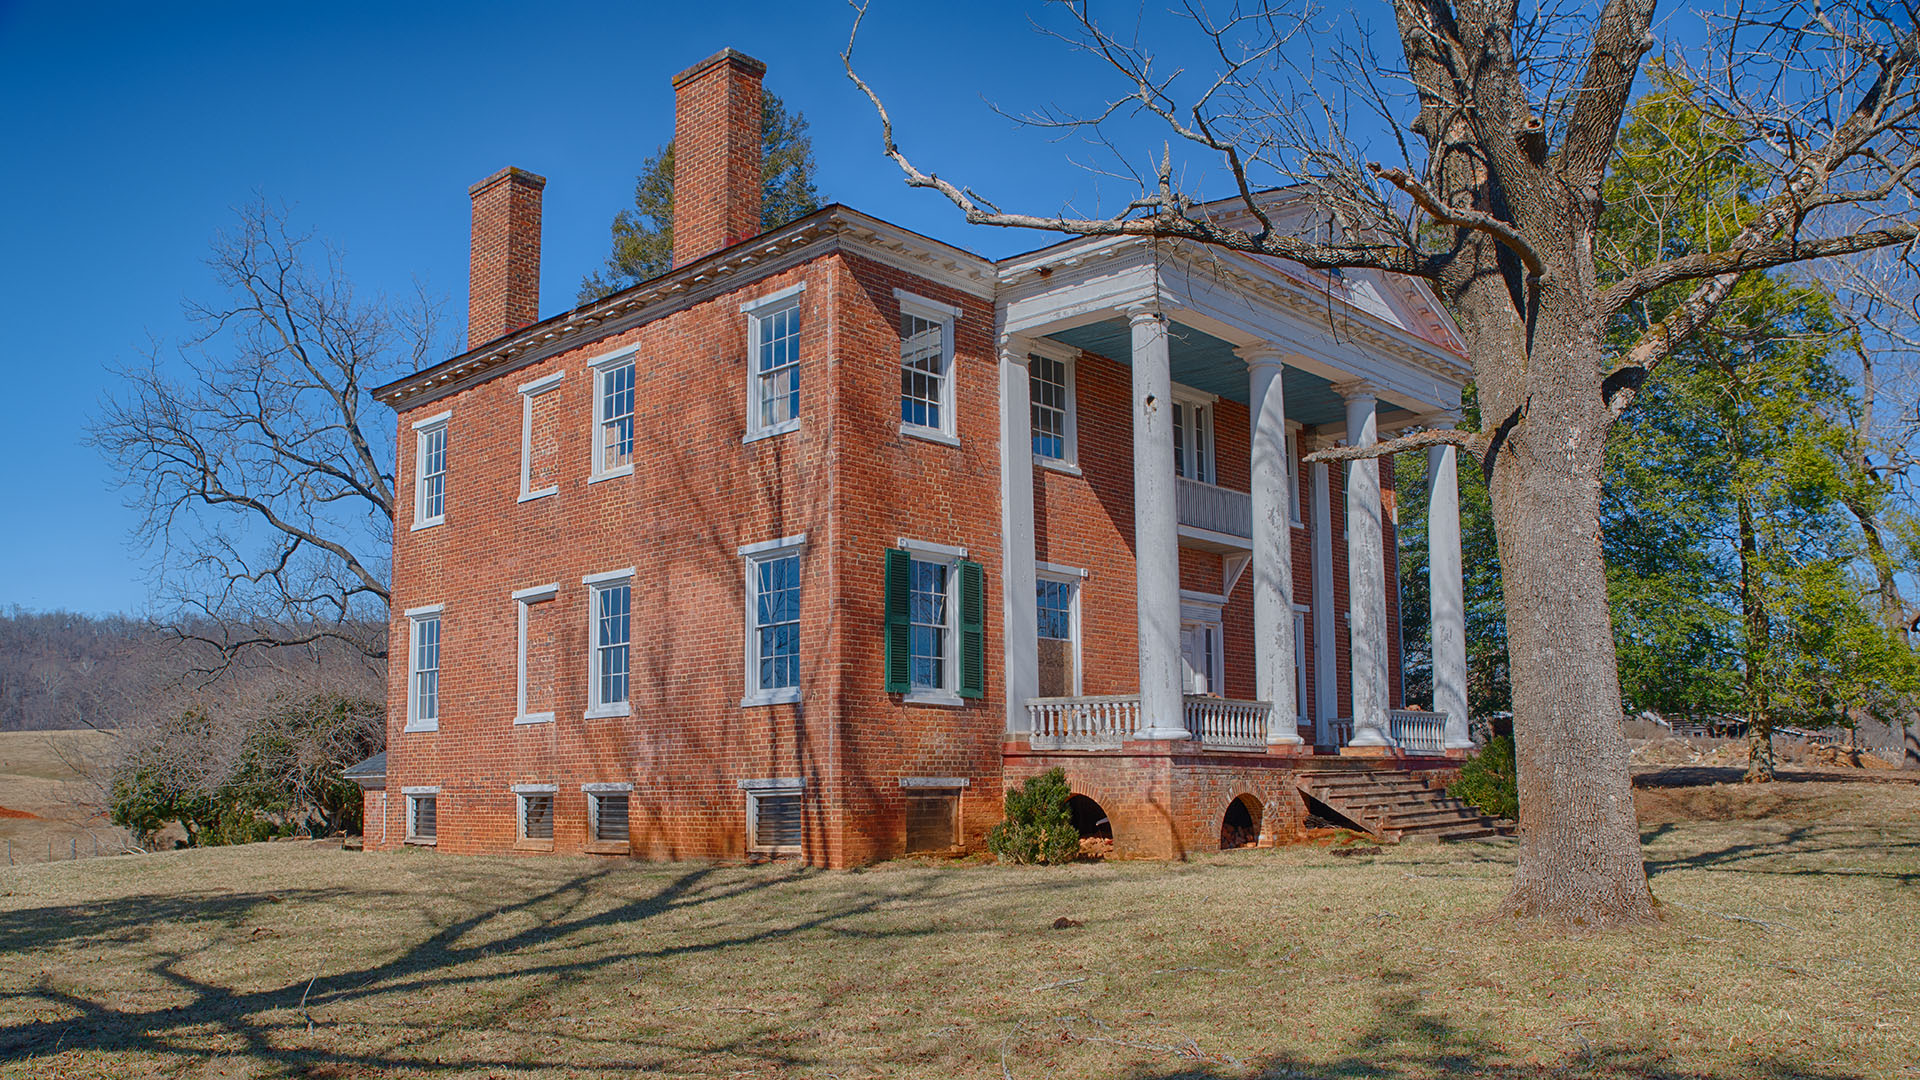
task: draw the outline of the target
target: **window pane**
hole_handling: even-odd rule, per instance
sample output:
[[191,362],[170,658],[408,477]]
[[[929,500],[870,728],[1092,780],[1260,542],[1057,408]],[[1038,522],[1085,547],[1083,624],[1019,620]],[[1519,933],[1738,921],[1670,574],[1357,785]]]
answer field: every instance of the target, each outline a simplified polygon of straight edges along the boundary
[[948,624],[948,564],[916,561],[911,562],[909,602],[910,632],[910,683],[917,688],[940,688],[944,686],[946,643]]
[[604,705],[621,704],[629,699],[630,585],[622,584],[598,589],[597,631],[596,636],[598,693],[595,703]]
[[1071,583],[1051,580],[1040,580],[1037,584],[1039,637],[1045,639],[1070,640],[1072,627],[1071,608],[1074,587]]
[[414,628],[415,649],[414,654],[414,718],[418,720],[437,720],[438,686],[438,675],[440,664],[440,621],[438,617],[415,619]]
[[1066,363],[1037,355],[1030,359],[1030,381],[1033,452],[1044,457],[1063,460],[1066,452],[1065,439],[1067,410]]
[[945,324],[903,312],[901,326],[902,348],[902,421],[907,424],[935,428],[942,428],[946,393],[946,378],[944,342]]
[[755,564],[755,617],[759,688],[764,690],[798,687],[798,666],[800,605],[799,556],[795,554],[760,561]]
[[634,389],[635,367],[631,362],[601,372],[601,470],[605,471],[630,464],[632,460],[634,432]]
[[1176,475],[1182,477],[1190,477],[1191,473],[1186,451],[1187,440],[1186,435],[1186,420],[1187,410],[1185,406],[1176,402],[1172,407],[1175,468]]

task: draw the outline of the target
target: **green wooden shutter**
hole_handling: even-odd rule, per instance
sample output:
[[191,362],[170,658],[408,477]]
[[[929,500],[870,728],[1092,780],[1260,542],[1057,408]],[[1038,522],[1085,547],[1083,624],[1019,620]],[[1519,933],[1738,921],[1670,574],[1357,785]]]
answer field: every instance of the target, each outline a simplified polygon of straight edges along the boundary
[[985,689],[984,570],[979,562],[959,561],[960,648],[959,659],[959,696],[966,698],[981,698]]
[[910,601],[910,552],[896,548],[885,551],[885,690],[890,693],[905,693],[911,690],[910,654],[911,646]]

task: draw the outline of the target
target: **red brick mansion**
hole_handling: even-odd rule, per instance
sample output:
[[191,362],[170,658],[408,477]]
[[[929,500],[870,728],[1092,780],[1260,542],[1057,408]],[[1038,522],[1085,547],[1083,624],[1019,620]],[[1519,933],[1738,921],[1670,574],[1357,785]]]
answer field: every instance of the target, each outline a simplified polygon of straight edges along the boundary
[[[834,867],[979,843],[1000,814],[1004,786],[1058,764],[1108,823],[1120,854],[1169,856],[1219,846],[1223,817],[1238,806],[1265,835],[1298,825],[1300,771],[1368,760],[1440,761],[1468,745],[1454,451],[1430,454],[1436,711],[1403,710],[1392,472],[1385,461],[1298,467],[1310,449],[1445,421],[1468,374],[1453,327],[1422,284],[1360,272],[1329,275],[1273,260],[1136,238],[1073,239],[995,262],[835,204],[768,233],[760,230],[761,63],[728,49],[676,76],[674,269],[627,290],[543,320],[538,309],[543,177],[509,168],[473,186],[469,350],[374,391],[400,417],[386,767],[365,769],[368,848],[433,845],[446,852],[548,851],[662,858],[792,857]],[[1305,229],[1311,202],[1282,192],[1270,212]]]

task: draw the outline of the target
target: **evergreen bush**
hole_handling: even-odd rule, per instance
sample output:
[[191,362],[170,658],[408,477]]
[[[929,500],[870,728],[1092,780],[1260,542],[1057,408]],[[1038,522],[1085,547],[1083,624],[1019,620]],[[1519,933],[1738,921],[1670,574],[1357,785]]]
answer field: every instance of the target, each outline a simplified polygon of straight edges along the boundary
[[1462,766],[1460,778],[1446,788],[1448,794],[1469,803],[1487,815],[1518,820],[1516,767],[1513,739],[1508,736],[1496,736],[1488,741],[1479,753]]
[[1005,798],[1005,818],[987,834],[987,848],[1002,861],[1018,864],[1056,864],[1073,861],[1079,855],[1079,836],[1072,823],[1068,805],[1071,794],[1063,769],[1056,767],[1043,774],[1030,778],[1019,788],[1008,792]]

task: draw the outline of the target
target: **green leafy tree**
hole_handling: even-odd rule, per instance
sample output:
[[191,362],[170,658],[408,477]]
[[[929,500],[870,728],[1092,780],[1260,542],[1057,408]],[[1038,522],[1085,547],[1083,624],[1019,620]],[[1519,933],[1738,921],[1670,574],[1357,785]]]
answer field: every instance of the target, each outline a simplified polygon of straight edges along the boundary
[[[672,268],[674,156],[673,142],[669,142],[644,163],[635,184],[634,205],[617,213],[611,227],[612,249],[603,268],[584,277],[577,299],[584,304],[665,273]],[[820,209],[823,200],[814,183],[815,164],[807,122],[802,112],[789,113],[779,96],[764,92],[762,115],[762,227],[771,230]]]

